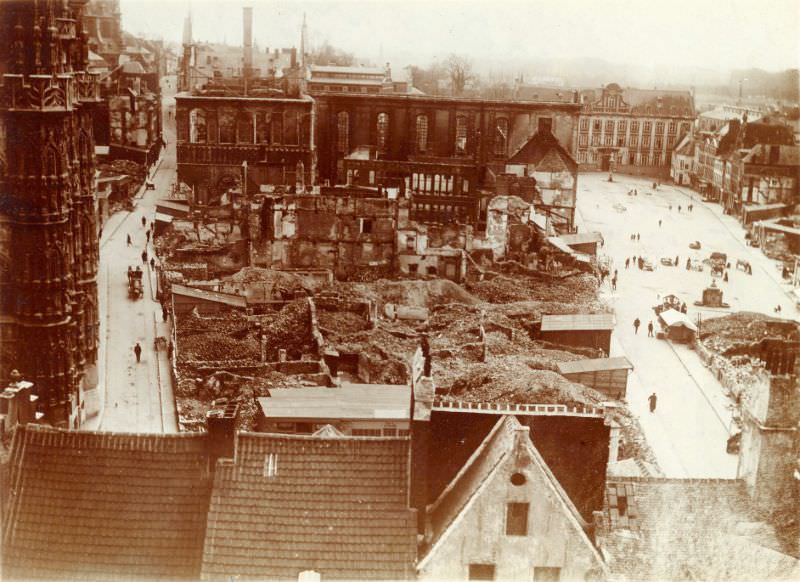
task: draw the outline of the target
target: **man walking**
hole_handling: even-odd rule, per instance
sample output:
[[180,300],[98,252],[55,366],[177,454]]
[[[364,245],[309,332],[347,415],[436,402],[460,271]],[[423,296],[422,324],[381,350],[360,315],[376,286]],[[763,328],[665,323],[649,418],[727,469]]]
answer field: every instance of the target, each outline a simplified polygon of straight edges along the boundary
[[133,349],[136,359],[137,363],[140,363],[140,361],[142,349],[138,341],[135,345],[134,350]]
[[150,242],[151,232],[152,231],[148,230],[146,232],[146,240],[148,244]]
[[147,265],[148,259],[148,255],[146,250],[143,250],[141,255],[142,261],[145,265]]
[[144,216],[143,215],[141,219],[142,227],[145,227],[146,225],[146,217]]
[[132,240],[130,234],[128,234],[127,237],[127,245],[129,248],[132,244]]
[[639,318],[637,317],[634,321],[633,323],[635,331],[635,334],[638,334],[638,330],[639,328],[641,323]]
[[655,411],[657,403],[657,396],[655,392],[653,392],[648,398],[650,412],[652,413]]
[[166,306],[167,305],[162,305],[162,319],[165,324],[168,320],[169,312]]
[[614,292],[616,289],[617,282],[617,278],[616,275],[611,279],[612,289]]
[[630,257],[626,257],[625,266],[626,269],[630,268],[629,267],[630,261]]
[[648,337],[654,337],[654,328],[653,323],[651,320],[648,324]]

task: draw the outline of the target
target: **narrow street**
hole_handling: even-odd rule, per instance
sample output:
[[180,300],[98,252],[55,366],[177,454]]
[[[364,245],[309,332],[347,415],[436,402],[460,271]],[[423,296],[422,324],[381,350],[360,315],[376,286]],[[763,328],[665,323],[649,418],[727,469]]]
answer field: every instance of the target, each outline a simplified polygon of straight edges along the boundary
[[[161,336],[169,338],[169,324],[162,321],[161,306],[155,296],[155,275],[148,262],[154,255],[152,244],[148,244],[146,233],[153,221],[157,199],[167,198],[176,175],[174,119],[167,114],[167,107],[174,104],[175,78],[171,75],[169,86],[162,80],[163,133],[167,146],[162,152],[159,162],[151,168],[150,179],[155,185],[155,190],[140,190],[136,198],[134,212],[119,212],[110,217],[102,231],[98,288],[100,311],[100,339],[99,367],[101,412],[85,424],[83,429],[122,432],[178,432],[178,427],[169,366],[165,350],[155,350],[155,338]],[[143,271],[143,297],[134,301],[128,298],[127,268],[139,265]],[[133,348],[138,341],[142,349],[141,362],[137,363]],[[142,252],[147,249],[148,263],[142,262]],[[130,234],[132,245],[126,244]],[[142,224],[142,218],[146,219],[146,228]]]
[[[651,180],[616,175],[610,184],[607,174],[582,174],[579,178],[577,222],[581,231],[601,231],[606,243],[599,252],[610,257],[619,274],[616,292],[612,291],[608,279],[601,288],[602,296],[615,308],[617,320],[611,356],[626,355],[635,367],[629,381],[628,402],[633,413],[639,416],[643,429],[664,473],[669,477],[735,477],[738,457],[726,453],[726,442],[731,430],[731,406],[720,384],[694,351],[683,345],[647,337],[647,323],[651,321],[658,331],[657,317],[652,309],[665,294],[676,294],[688,307],[688,318],[696,321],[740,311],[756,311],[773,315],[773,306],[782,305],[782,317],[796,317],[797,312],[787,295],[788,287],[780,282],[780,270],[758,250],[745,245],[743,228],[731,217],[722,215],[717,205],[703,203],[697,194],[686,188],[663,184],[654,192]],[[687,271],[685,265],[687,257],[699,262],[714,251],[727,253],[731,266],[728,283],[718,280],[730,309],[713,309],[694,306],[712,279],[707,266],[703,272]],[[653,263],[654,271],[639,270],[633,263],[626,270],[625,258],[642,255]],[[753,265],[753,275],[735,269],[737,258],[747,260]],[[661,257],[679,258],[678,267],[660,265]],[[658,397],[654,413],[649,412],[648,397],[654,391]],[[696,240],[701,242],[701,250],[690,250],[689,243]],[[642,321],[637,335],[632,324],[637,317]],[[637,242],[629,239],[635,232],[641,236]],[[637,196],[626,194],[635,187]],[[693,202],[692,212],[686,207]]]

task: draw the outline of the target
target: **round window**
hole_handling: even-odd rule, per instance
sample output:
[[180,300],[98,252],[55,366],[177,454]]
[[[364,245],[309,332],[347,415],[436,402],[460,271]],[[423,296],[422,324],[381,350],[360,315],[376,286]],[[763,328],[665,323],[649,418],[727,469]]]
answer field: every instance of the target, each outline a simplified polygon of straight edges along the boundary
[[526,476],[520,472],[512,474],[510,479],[512,484],[516,486],[520,486],[526,483]]

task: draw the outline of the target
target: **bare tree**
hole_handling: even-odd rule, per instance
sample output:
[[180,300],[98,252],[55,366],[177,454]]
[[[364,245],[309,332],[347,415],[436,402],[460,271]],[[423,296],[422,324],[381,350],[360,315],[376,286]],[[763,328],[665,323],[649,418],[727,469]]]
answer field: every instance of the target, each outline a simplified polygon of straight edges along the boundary
[[453,95],[457,96],[462,94],[467,82],[473,78],[472,71],[472,62],[467,58],[462,56],[451,54],[445,62],[445,66],[451,81]]

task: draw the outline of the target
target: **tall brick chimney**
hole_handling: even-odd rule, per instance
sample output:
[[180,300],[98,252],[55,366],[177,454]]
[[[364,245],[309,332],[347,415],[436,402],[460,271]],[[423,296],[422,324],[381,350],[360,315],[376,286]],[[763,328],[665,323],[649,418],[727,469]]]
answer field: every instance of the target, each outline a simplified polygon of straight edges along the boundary
[[238,416],[239,403],[219,403],[206,413],[206,426],[208,434],[208,447],[210,468],[213,472],[218,458],[225,458],[232,459],[234,454],[236,420]]
[[426,534],[426,509],[428,502],[428,485],[429,455],[431,436],[431,418],[435,389],[433,381],[430,377],[421,377],[412,387],[411,449],[410,486],[410,507],[417,509],[417,526],[418,534]]
[[253,51],[252,30],[252,7],[243,7],[243,77],[247,80],[252,76],[253,58],[252,49]]

